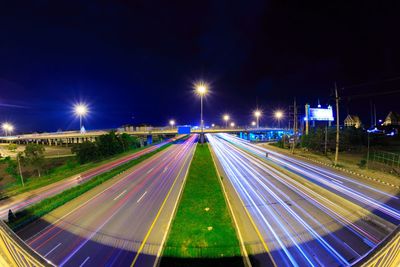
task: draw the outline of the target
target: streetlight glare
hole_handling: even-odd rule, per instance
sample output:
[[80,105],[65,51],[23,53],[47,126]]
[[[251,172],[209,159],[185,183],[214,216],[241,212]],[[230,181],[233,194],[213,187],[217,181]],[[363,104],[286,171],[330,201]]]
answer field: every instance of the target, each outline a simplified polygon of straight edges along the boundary
[[80,103],[75,105],[74,110],[76,114],[76,115],[80,116],[84,116],[88,113],[88,109],[86,104],[85,104]]
[[172,127],[173,126],[175,125],[175,120],[170,120],[169,123]]
[[233,123],[232,121],[230,124],[231,127],[234,127],[235,125],[234,121]]
[[6,136],[14,130],[14,126],[11,124],[7,122],[6,122],[2,124],[2,128],[5,133]]
[[196,93],[201,96],[203,96],[207,93],[208,89],[208,85],[204,81],[200,81],[200,82],[195,83],[194,88],[195,86]]
[[281,119],[283,116],[284,115],[282,111],[279,110],[275,112],[275,116],[277,119]]
[[254,121],[252,121],[251,125],[254,126],[256,126],[256,122]]
[[254,110],[254,116],[258,118],[259,117],[260,117],[262,113],[261,112],[260,110],[256,110],[255,112]]
[[228,114],[225,114],[223,117],[224,122],[225,121],[229,121],[230,117]]

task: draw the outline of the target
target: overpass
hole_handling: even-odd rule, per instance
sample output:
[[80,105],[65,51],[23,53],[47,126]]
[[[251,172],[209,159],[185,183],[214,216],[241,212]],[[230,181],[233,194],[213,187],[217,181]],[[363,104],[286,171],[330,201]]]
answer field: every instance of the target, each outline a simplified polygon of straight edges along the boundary
[[[142,142],[152,143],[153,137],[165,136],[178,134],[177,128],[172,129],[170,128],[152,128],[154,129],[143,131],[133,131],[117,130],[113,129],[109,130],[99,130],[87,131],[83,133],[79,131],[69,131],[61,132],[41,133],[25,134],[10,136],[0,136],[0,142],[5,143],[15,143],[19,144],[36,143],[52,146],[65,145],[80,143],[87,141],[95,141],[100,136],[106,134],[111,131],[115,131],[120,134],[125,133],[130,135],[139,137]],[[233,133],[237,134],[242,138],[254,141],[260,141],[274,139],[273,137],[278,137],[286,133],[291,133],[291,130],[280,128],[205,128],[203,133]],[[200,129],[196,128],[191,130],[191,133],[201,133]]]

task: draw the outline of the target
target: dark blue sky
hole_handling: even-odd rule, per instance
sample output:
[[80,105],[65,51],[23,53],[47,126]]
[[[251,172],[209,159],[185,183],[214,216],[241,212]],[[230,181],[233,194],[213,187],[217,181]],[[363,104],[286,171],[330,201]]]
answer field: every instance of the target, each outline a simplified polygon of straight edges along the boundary
[[[367,82],[368,86],[345,89],[343,95],[353,95],[400,89],[400,81],[381,82],[386,79],[400,76],[399,7],[393,0],[368,4],[364,1],[349,3],[345,2],[291,4],[287,1],[43,1],[2,1],[0,5],[0,121],[11,121],[22,132],[76,129],[79,125],[71,110],[72,104],[80,100],[90,103],[91,114],[84,122],[88,129],[117,127],[126,123],[164,125],[172,117],[179,123],[195,124],[199,119],[199,100],[192,94],[192,81],[202,78],[210,82],[212,92],[205,102],[205,123],[221,123],[220,118],[224,112],[229,112],[236,122],[244,124],[252,120],[251,113],[258,103],[267,115],[263,121],[270,122],[269,114],[276,108],[286,109],[295,96],[302,105],[307,101],[316,104],[318,97],[323,104],[329,102],[335,80],[339,87]],[[399,111],[399,94],[394,95],[353,98],[344,98],[341,112],[359,113],[365,122],[369,122],[369,102],[375,102],[380,117],[392,109]]]

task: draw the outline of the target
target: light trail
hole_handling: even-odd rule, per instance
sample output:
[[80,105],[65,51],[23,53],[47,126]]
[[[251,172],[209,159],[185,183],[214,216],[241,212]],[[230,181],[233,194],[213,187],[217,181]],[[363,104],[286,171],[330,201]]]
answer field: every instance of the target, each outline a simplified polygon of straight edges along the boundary
[[[399,198],[355,180],[338,174],[318,166],[306,163],[296,159],[280,154],[268,149],[249,143],[242,139],[226,134],[218,134],[219,137],[245,150],[254,155],[265,159],[265,154],[267,151],[269,155],[268,160],[285,167],[290,170],[301,175],[305,178],[322,185],[329,190],[337,192],[356,201],[361,204],[370,207],[370,209],[376,209],[389,216],[393,219],[392,222],[396,225],[400,223],[400,211],[395,207],[390,206],[378,200],[383,197],[387,197],[397,203],[396,207],[400,206]],[[338,183],[332,183],[332,180],[336,181]],[[371,195],[375,197],[370,197]]]
[[[43,255],[52,247],[62,241],[62,245],[55,251],[49,255],[49,260],[61,266],[77,266],[89,257],[91,266],[129,265],[142,241],[142,236],[147,230],[156,210],[164,199],[166,193],[170,191],[172,182],[178,179],[178,183],[182,182],[183,176],[177,174],[179,169],[187,168],[193,153],[197,136],[193,135],[186,140],[163,151],[136,166],[130,171],[123,174],[121,178],[96,195],[90,198],[76,209],[68,213],[40,231],[27,240],[28,244]],[[171,202],[176,201],[175,194]],[[151,259],[144,257],[146,261]],[[148,253],[147,249],[144,254]]]
[[[386,233],[381,233],[360,218],[353,210],[363,210],[361,206],[352,203],[344,198],[342,194],[337,194],[336,187],[346,186],[345,195],[354,194],[354,190],[343,184],[339,177],[329,177],[329,187],[326,183],[328,179],[318,177],[318,183],[315,183],[315,179],[305,179],[301,177],[294,179],[276,168],[269,166],[265,160],[265,152],[248,143],[225,134],[213,135],[208,134],[207,137],[227,177],[258,225],[265,235],[264,239],[271,249],[271,254],[278,265],[283,266],[291,265],[296,266],[309,265],[313,266],[324,265],[347,265],[367,252],[381,240]],[[300,170],[292,171],[299,166],[288,165],[276,160],[285,169],[297,174]],[[358,198],[369,205],[378,205],[379,201],[371,199]],[[390,209],[380,208],[388,214],[395,216]],[[302,175],[310,175],[306,171],[302,170]],[[386,195],[383,191],[372,191]],[[320,187],[319,183],[325,185],[325,187]],[[333,179],[339,183],[332,183]],[[369,189],[367,185],[362,189]],[[347,201],[348,205],[343,205]]]

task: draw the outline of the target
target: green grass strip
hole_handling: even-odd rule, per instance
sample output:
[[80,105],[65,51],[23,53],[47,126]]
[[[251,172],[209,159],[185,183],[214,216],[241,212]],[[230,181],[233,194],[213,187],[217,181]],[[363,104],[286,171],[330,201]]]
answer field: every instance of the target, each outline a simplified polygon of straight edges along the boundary
[[107,172],[97,175],[85,183],[75,186],[49,198],[43,200],[27,208],[16,213],[16,219],[13,221],[7,224],[15,231],[23,227],[45,215],[57,208],[79,196],[93,188],[99,185],[145,160],[170,146],[171,142],[152,152],[148,153],[121,165]]
[[196,258],[200,266],[205,263],[205,259],[213,259],[223,263],[222,258],[235,258],[234,262],[230,262],[229,266],[239,266],[243,265],[239,243],[230,214],[227,207],[217,173],[215,169],[210,151],[207,145],[197,145],[193,160],[190,167],[189,172],[182,197],[168,237],[161,262],[161,266],[183,265],[196,265]]

